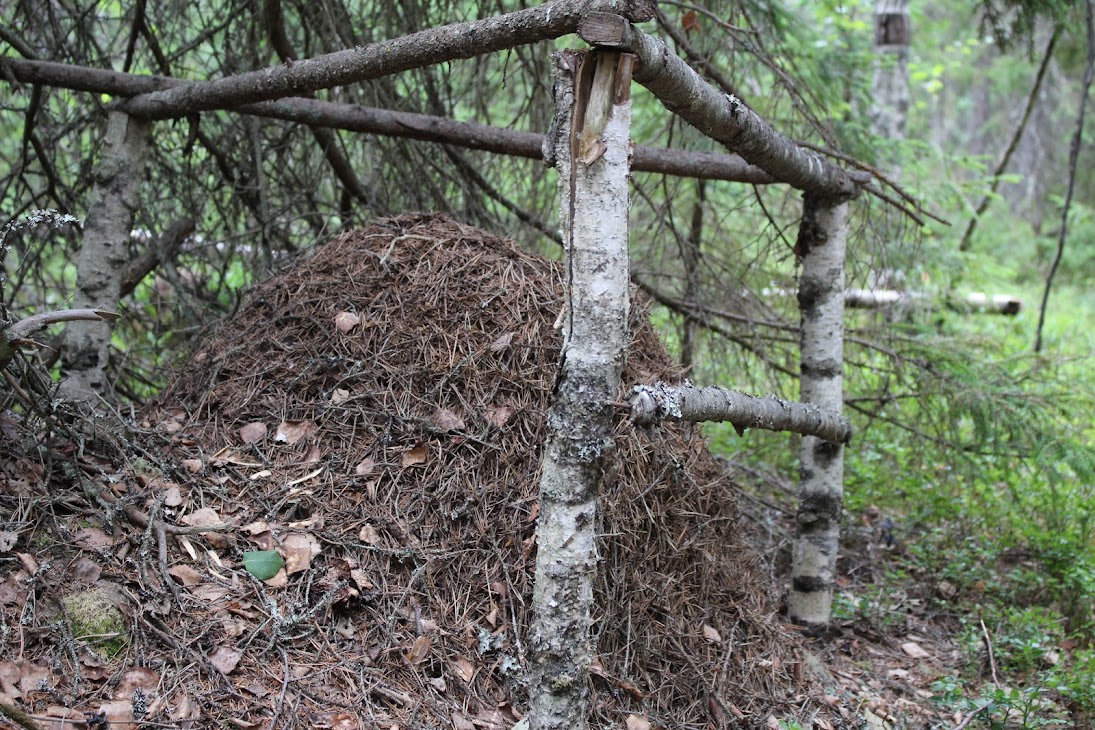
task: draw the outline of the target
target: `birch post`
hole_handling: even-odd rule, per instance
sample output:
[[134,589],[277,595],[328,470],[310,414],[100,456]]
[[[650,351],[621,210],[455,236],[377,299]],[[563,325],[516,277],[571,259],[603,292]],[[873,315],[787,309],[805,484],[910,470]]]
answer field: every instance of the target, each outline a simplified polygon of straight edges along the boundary
[[[840,414],[842,407],[844,280],[845,251],[848,225],[848,204],[806,194],[796,250],[802,255],[803,268],[798,296],[801,313],[801,355],[800,400]],[[840,443],[804,435],[800,447],[800,501],[797,514],[798,532],[793,550],[792,587],[788,600],[790,618],[815,633],[823,630],[829,623],[843,501],[843,447]]]
[[610,403],[617,397],[626,347],[629,299],[628,196],[631,55],[596,50],[586,54],[566,51],[556,55],[556,117],[544,156],[554,160],[559,176],[561,226],[566,249],[566,307],[560,317],[564,340],[548,427],[541,474],[536,573],[530,641],[530,725],[533,730],[585,730],[588,695],[588,672],[591,662],[590,627],[597,554],[598,496],[604,464],[613,445],[613,415]]
[[[82,244],[77,259],[77,291],[72,301],[76,307],[95,310],[114,310],[118,305],[122,281],[129,262],[128,244],[152,124],[120,112],[110,112],[108,119],[102,158],[95,173],[95,184],[85,224]],[[109,322],[104,321],[97,324],[70,326],[66,331],[61,365],[64,378],[60,386],[61,394],[68,399],[88,401],[111,396],[112,389],[105,376],[112,330]]]

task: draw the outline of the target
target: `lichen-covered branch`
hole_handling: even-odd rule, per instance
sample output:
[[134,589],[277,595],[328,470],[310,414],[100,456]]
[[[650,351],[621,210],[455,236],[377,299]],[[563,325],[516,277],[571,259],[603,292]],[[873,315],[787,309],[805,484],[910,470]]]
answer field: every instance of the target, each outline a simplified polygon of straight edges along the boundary
[[[802,257],[802,270],[798,296],[802,319],[800,393],[801,400],[840,414],[843,400],[842,382],[844,325],[844,267],[848,220],[848,203],[828,203],[816,196],[808,194],[804,198],[803,215],[796,247]],[[804,435],[800,447],[800,500],[797,514],[798,532],[793,550],[792,587],[788,602],[790,618],[813,632],[826,628],[830,618],[840,524],[843,507],[843,446],[837,442]]]
[[636,385],[629,399],[632,420],[639,424],[647,424],[666,419],[671,419],[695,422],[731,422],[740,433],[749,428],[777,431],[788,431],[846,444],[851,440],[852,432],[851,423],[837,412],[812,404],[783,400],[775,396],[759,397],[719,387],[676,386],[660,382],[653,385]]
[[559,176],[561,229],[566,250],[567,292],[566,311],[559,317],[565,332],[560,371],[549,415],[540,486],[540,509],[537,527],[537,558],[530,640],[530,710],[528,716],[532,730],[585,730],[591,657],[590,635],[600,484],[613,443],[613,402],[617,396],[627,340],[629,296],[628,192],[631,56],[605,52],[582,54],[566,52],[556,55],[556,121],[551,138]]

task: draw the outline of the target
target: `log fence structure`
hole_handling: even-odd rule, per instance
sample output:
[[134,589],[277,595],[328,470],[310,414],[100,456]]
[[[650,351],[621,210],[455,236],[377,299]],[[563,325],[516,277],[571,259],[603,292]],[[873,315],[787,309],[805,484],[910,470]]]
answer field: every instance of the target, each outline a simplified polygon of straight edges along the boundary
[[[801,252],[801,399],[798,403],[691,385],[640,384],[630,398],[635,421],[647,423],[667,418],[732,422],[738,429],[787,430],[802,434],[798,526],[789,618],[810,631],[823,631],[829,619],[842,500],[843,448],[851,440],[851,426],[842,413],[844,258],[849,202],[872,182],[866,173],[847,170],[780,134],[738,98],[715,88],[664,43],[634,25],[652,19],[657,9],[651,0],[557,0],[492,18],[427,29],[401,38],[211,81],[186,81],[24,59],[0,58],[0,78],[11,84],[46,85],[119,97],[110,113],[108,151],[119,170],[105,170],[92,197],[101,207],[126,209],[156,120],[200,118],[201,113],[224,111],[373,134],[399,136],[510,155],[543,158],[559,172],[561,238],[565,248],[566,310],[559,316],[564,336],[561,368],[550,413],[542,474],[533,624],[529,641],[531,728],[585,728],[598,499],[603,461],[612,447],[612,419],[618,402],[628,317],[628,176],[631,170],[760,184],[786,184],[803,192],[804,204],[797,249]],[[556,118],[546,136],[435,117],[326,102],[293,96],[572,34],[582,37],[593,49],[556,54]],[[631,81],[644,85],[666,108],[730,150],[728,154],[699,154],[629,146]],[[100,241],[92,241],[90,224],[84,244],[96,257],[96,274],[123,280],[125,265],[110,255],[111,231],[128,230],[124,214],[102,222]],[[99,358],[84,358],[86,373],[67,390],[72,397],[99,397]],[[104,323],[81,344],[88,353],[109,340],[109,325]],[[81,303],[97,310],[109,308],[110,301]],[[113,297],[121,285],[99,287]]]

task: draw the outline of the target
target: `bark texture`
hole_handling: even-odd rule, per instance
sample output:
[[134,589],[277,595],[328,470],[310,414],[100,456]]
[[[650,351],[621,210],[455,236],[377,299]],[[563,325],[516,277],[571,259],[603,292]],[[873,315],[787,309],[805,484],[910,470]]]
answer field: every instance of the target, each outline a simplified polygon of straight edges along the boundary
[[[128,242],[142,178],[151,127],[149,122],[133,118],[121,112],[111,112],[108,117],[105,142],[85,223],[82,245],[77,258],[77,291],[73,299],[76,309],[113,310],[118,304],[123,279],[128,268]],[[105,376],[112,330],[108,321],[95,324],[83,324],[66,329],[62,363],[61,395],[67,398],[92,402],[112,396],[112,389]]]
[[597,554],[598,494],[606,460],[613,444],[613,416],[610,404],[617,396],[627,340],[629,264],[628,255],[628,183],[630,107],[630,58],[616,53],[595,52],[587,54],[567,52],[556,55],[556,121],[552,137],[560,187],[562,232],[566,248],[567,308],[561,316],[564,340],[559,378],[548,418],[548,431],[541,476],[533,618],[530,634],[530,724],[533,729],[585,730],[589,667],[591,662],[590,627]]
[[[796,248],[802,253],[803,266],[798,297],[801,311],[801,356],[800,399],[837,413],[842,409],[843,324],[844,302],[844,266],[848,221],[848,203],[831,204],[807,194]],[[792,587],[789,597],[789,614],[792,620],[812,630],[821,630],[829,623],[843,501],[843,447],[840,443],[804,435],[800,447],[800,501],[797,514],[798,532],[793,550]]]
[[636,54],[639,60],[634,79],[649,89],[665,107],[711,138],[721,142],[748,162],[766,171],[779,181],[822,198],[845,201],[858,193],[856,181],[849,173],[818,154],[803,148],[779,133],[735,96],[725,94],[713,87],[662,41],[632,26],[625,18],[605,13],[590,13],[579,27],[578,35],[593,45],[623,49]]
[[[349,131],[420,140],[532,159],[542,159],[543,135],[454,120],[442,117],[301,98],[287,98],[278,100],[232,107],[233,112]],[[0,81],[7,72],[17,81],[119,96],[134,96],[159,89],[171,88],[186,82],[167,77],[127,74],[108,70],[39,61],[0,58]],[[632,170],[697,178],[763,184],[776,182],[772,176],[734,154],[705,153],[638,145],[633,152]]]
[[462,22],[421,31],[407,36],[212,81],[195,82],[133,98],[123,106],[132,115],[155,119],[172,118],[203,111],[280,98],[368,80],[412,69],[480,55],[538,41],[556,38],[575,31],[583,15],[592,10],[611,10],[641,21],[653,18],[653,3],[621,0],[558,1],[476,21]]
[[652,386],[636,385],[629,399],[632,420],[640,424],[647,424],[668,418],[696,422],[718,421],[732,423],[740,434],[749,427],[773,431],[788,431],[846,444],[850,441],[852,434],[851,424],[839,412],[810,403],[801,403],[783,400],[772,396],[762,398],[715,386],[704,387],[676,386],[658,382]]

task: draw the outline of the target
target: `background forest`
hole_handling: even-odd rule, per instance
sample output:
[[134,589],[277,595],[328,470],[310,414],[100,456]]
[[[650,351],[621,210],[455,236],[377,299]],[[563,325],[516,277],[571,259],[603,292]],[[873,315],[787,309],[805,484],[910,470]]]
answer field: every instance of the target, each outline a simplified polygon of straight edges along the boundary
[[[1038,708],[1050,696],[1090,719],[1095,705],[1095,374],[1088,362],[1095,351],[1095,133],[1086,125],[1074,160],[1069,155],[1091,76],[1090,2],[912,2],[908,119],[904,138],[882,137],[873,126],[874,6],[867,2],[717,0],[703,4],[660,2],[657,33],[713,82],[741,99],[785,134],[847,163],[884,171],[916,205],[863,195],[854,203],[848,286],[894,288],[923,296],[886,310],[849,310],[844,402],[858,434],[846,452],[846,507],[852,535],[886,544],[855,563],[836,608],[838,620],[885,633],[912,611],[936,613],[954,630],[963,656],[937,684],[934,701],[963,712],[990,703],[977,722],[1053,723]],[[440,210],[558,259],[556,176],[539,162],[406,139],[342,132],[217,111],[157,125],[132,239],[133,258],[153,249],[152,269],[121,303],[112,361],[123,413],[157,393],[212,321],[234,312],[247,287],[332,235],[386,214]],[[795,232],[801,197],[786,188],[635,173],[632,218],[633,281],[655,302],[651,317],[694,381],[793,398],[797,387],[797,329]],[[191,79],[215,78],[526,6],[506,0],[200,0],[0,0],[0,55]],[[80,224],[26,221],[39,208],[85,218],[111,97],[3,81],[0,85],[0,207],[5,321],[67,306],[74,292]],[[577,44],[570,38],[319,92],[317,98],[545,133],[552,114],[549,50]],[[707,427],[710,444],[770,508],[793,502],[794,447],[787,436],[758,432],[739,437],[729,425]],[[634,143],[713,152],[716,146],[635,86]],[[1024,305],[1017,317],[986,314],[948,304],[971,291],[1017,295]],[[1044,333],[1039,336],[1039,308],[1062,243],[1045,311]],[[1024,126],[1001,175],[996,166]],[[773,556],[788,542],[773,526]],[[19,407],[16,393],[4,390],[5,407]]]

